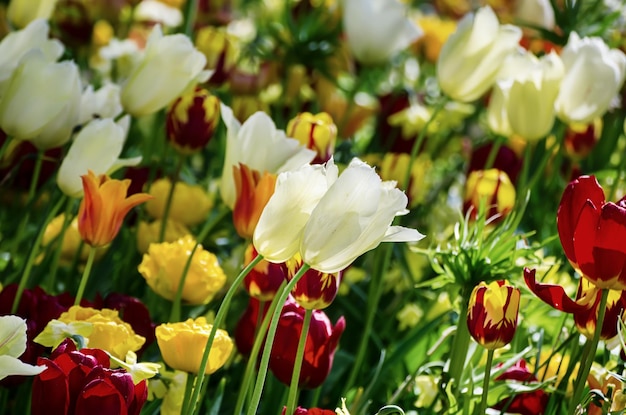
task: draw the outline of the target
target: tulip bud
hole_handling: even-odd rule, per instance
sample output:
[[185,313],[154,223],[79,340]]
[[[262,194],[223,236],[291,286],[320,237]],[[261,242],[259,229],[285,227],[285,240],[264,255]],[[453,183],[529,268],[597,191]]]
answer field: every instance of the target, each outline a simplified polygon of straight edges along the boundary
[[237,197],[233,211],[233,221],[238,234],[244,238],[251,239],[261,214],[265,206],[274,192],[277,176],[266,172],[262,176],[258,171],[250,169],[245,164],[241,164],[233,167],[233,176],[237,193]]
[[[250,296],[260,301],[269,301],[273,299],[282,283],[287,280],[287,274],[286,269],[283,264],[277,264],[271,263],[265,260],[261,260],[248,274],[244,279],[244,285]],[[248,265],[258,254],[251,243],[246,249],[244,256],[244,264]]]
[[491,218],[496,215],[504,216],[513,208],[516,198],[516,192],[514,186],[506,173],[497,169],[491,169],[487,170],[482,170],[472,171],[469,175],[466,182],[465,187],[464,212],[473,208],[472,217],[475,217],[480,207],[481,203],[485,203],[488,210],[487,218]]
[[204,148],[213,136],[217,125],[220,120],[220,101],[216,96],[212,95],[205,89],[198,87],[190,91],[186,92],[174,101],[167,114],[166,126],[168,138],[173,147],[181,154],[191,154]]
[[237,62],[239,54],[239,50],[237,46],[236,39],[226,31],[212,26],[206,26],[199,30],[197,34],[195,44],[197,48],[206,58],[206,68],[214,71],[209,80],[209,83],[217,85],[224,83],[229,77]]
[[[329,306],[337,295],[341,279],[342,271],[331,273],[326,273],[312,269],[308,269],[292,290],[291,294],[299,305],[306,309],[313,309],[320,310]],[[287,271],[288,279],[292,279],[304,263],[300,255],[296,254],[294,257],[285,263]]]
[[328,113],[322,112],[315,115],[308,112],[304,112],[299,114],[289,121],[286,130],[287,136],[297,139],[300,143],[317,152],[317,157],[311,162],[314,164],[321,164],[327,162],[333,154],[337,136],[337,127]]
[[602,130],[602,118],[596,118],[591,124],[579,124],[577,123],[569,125],[565,133],[564,142],[564,149],[566,154],[573,160],[581,160],[587,157],[591,152],[600,138]]
[[484,347],[491,350],[502,347],[511,342],[516,329],[519,308],[520,290],[509,285],[505,280],[491,282],[490,284],[482,282],[474,288],[470,297],[467,318],[468,329],[473,338]]

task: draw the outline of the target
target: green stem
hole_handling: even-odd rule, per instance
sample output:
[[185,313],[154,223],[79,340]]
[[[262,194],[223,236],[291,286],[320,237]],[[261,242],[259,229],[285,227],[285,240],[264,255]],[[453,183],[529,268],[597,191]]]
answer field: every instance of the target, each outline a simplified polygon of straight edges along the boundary
[[24,235],[30,216],[32,206],[31,206],[34,200],[41,171],[44,152],[40,150],[37,154],[34,168],[25,205],[26,210],[18,226],[11,250],[11,257],[14,257],[18,249]]
[[595,353],[600,337],[606,311],[609,289],[602,289],[602,295],[598,310],[598,315],[594,335],[591,341],[589,352],[581,363],[581,367],[578,374],[575,384],[574,393],[572,397],[570,409],[569,411],[570,415],[575,415],[578,404],[581,400],[582,396],[592,364],[595,358]]
[[[541,160],[538,167],[534,171],[533,175],[527,185],[525,189],[532,189],[535,185],[544,172],[547,165],[555,149],[559,147],[559,142],[555,139],[553,143],[549,148],[545,149],[545,151]],[[523,194],[527,193],[524,190]]]
[[488,392],[489,388],[490,379],[494,353],[494,349],[489,349],[488,352],[487,359],[484,376],[483,384],[482,397],[481,401],[479,414],[486,414]]
[[38,252],[40,244],[48,224],[56,214],[62,205],[65,199],[65,196],[61,196],[59,200],[49,213],[40,227],[38,233],[32,246],[23,272],[21,277],[12,307],[11,313],[15,314],[21,299],[22,294],[27,284],[31,272],[34,265],[35,258]]
[[181,154],[178,158],[175,170],[172,176],[169,190],[165,205],[160,229],[158,242],[160,243],[164,240],[169,214],[170,212],[176,185],[185,159]]
[[48,292],[53,292],[56,281],[56,277],[60,259],[63,248],[63,243],[66,232],[73,219],[72,212],[73,205],[73,200],[68,198],[65,209],[63,225],[57,237],[57,244],[50,268],[50,272],[47,278],[46,284],[48,288]]
[[295,410],[299,386],[299,381],[307,337],[312,316],[313,310],[307,308],[305,312],[302,329],[299,340],[298,347],[296,353],[292,375],[287,403],[287,410],[286,414],[289,415],[293,414]]
[[432,114],[427,122],[425,123],[411,149],[410,158],[406,173],[403,182],[403,187],[408,193],[408,187],[410,182],[412,167],[415,161],[417,154],[423,143],[425,139],[428,129],[437,116],[439,112],[443,109],[448,101],[444,96],[437,104],[434,108]]
[[[282,306],[276,308],[272,316],[270,325],[265,343],[261,361],[251,402],[247,412],[248,415],[255,415],[257,411],[266,378],[270,357],[274,339],[278,326]],[[287,285],[281,293],[278,300],[278,304],[284,304],[292,290],[298,282],[310,267],[308,264],[304,264]]]
[[205,376],[205,371],[208,360],[210,350],[218,328],[221,324],[228,310],[231,301],[235,293],[247,275],[263,258],[261,255],[257,255],[241,272],[236,278],[225,296],[216,316],[205,347],[198,374],[196,384],[189,406],[190,412],[188,413],[195,414],[200,408],[197,404],[200,392]]
[[[236,404],[234,414],[239,415],[241,414],[243,407],[245,398],[248,396],[250,383],[252,379],[252,375],[262,343],[263,344],[271,318],[278,304],[278,296],[275,296],[271,303],[269,308],[257,330],[257,331],[251,352],[245,369],[244,376]],[[277,292],[281,292],[285,285],[284,281]],[[260,314],[262,312],[260,307],[259,312]]]
[[182,272],[181,278],[178,285],[176,294],[172,304],[172,308],[170,312],[170,317],[168,321],[173,322],[180,321],[182,298],[182,294],[187,275],[189,271],[193,258],[193,256],[198,247],[212,229],[225,215],[229,211],[223,209],[217,213],[211,220],[207,220],[203,228],[198,235],[197,241],[192,250],[186,262]]
[[502,145],[503,139],[501,136],[497,136],[493,143],[487,158],[484,168],[484,170],[488,170],[492,168],[498,153]]
[[458,393],[467,356],[467,351],[469,346],[470,338],[469,329],[467,328],[466,319],[469,302],[469,295],[472,291],[466,287],[461,291],[461,306],[459,311],[459,315],[456,332],[452,344],[450,352],[450,360],[447,372],[448,374],[448,382],[454,382],[451,389],[456,393]]
[[187,376],[186,385],[183,400],[183,404],[180,414],[184,414],[188,413],[190,401],[189,402],[189,397],[190,397],[194,388],[194,382],[196,381],[196,377],[193,373],[188,373]]
[[382,293],[383,275],[388,267],[391,256],[392,246],[388,243],[379,251],[378,255],[382,255],[382,261],[376,263],[380,264],[380,268],[377,268],[372,278],[368,292],[368,300],[366,310],[366,320],[356,357],[345,387],[343,397],[347,394],[354,384],[358,374],[362,368],[365,355],[370,339],[370,335],[373,325],[375,315],[377,314],[378,306]]
[[84,292],[94,261],[95,255],[98,248],[91,246],[89,248],[89,252],[85,268],[82,275],[77,293],[74,303],[74,305],[80,305]]
[[184,19],[184,33],[187,37],[192,38],[196,17],[198,5],[198,0],[187,0],[187,2],[184,14],[185,18]]

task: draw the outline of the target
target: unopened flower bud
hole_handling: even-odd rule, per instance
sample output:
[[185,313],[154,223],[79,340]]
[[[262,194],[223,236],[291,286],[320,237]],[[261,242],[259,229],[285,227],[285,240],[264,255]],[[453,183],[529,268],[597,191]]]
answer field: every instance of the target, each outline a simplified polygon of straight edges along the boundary
[[304,112],[299,114],[294,118],[290,120],[287,126],[286,133],[289,137],[295,138],[308,148],[317,151],[317,156],[311,163],[325,163],[333,155],[337,136],[337,127],[328,113],[322,112],[314,115],[308,112]]

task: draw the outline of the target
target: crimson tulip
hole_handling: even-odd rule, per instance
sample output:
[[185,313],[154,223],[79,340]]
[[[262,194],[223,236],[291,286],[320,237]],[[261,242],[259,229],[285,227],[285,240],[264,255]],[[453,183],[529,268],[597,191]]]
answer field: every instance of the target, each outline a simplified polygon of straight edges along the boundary
[[[523,392],[502,400],[497,403],[493,408],[507,413],[525,415],[542,415],[548,403],[549,395],[541,389],[538,389],[533,391]],[[499,376],[494,380],[499,381],[510,380],[532,384],[539,381],[532,372],[527,368],[525,359],[522,359],[514,365],[507,369]]]
[[145,379],[135,385],[130,374],[123,369],[110,369],[109,356],[101,349],[86,349],[77,350],[72,340],[66,339],[52,354],[50,358],[38,358],[38,364],[47,366],[46,370],[34,378],[32,389],[32,415],[100,415],[115,414],[138,415],[147,398],[147,387]]
[[582,176],[569,183],[562,196],[557,215],[557,226],[560,240],[566,256],[572,265],[582,276],[600,289],[626,290],[626,284],[626,229],[626,197],[615,203],[605,201],[604,191],[594,176]]
[[[331,410],[316,408],[309,408],[309,409],[298,406],[293,413],[293,415],[336,415],[336,412]],[[286,407],[283,407],[283,409],[281,415],[286,415]]]
[[[533,293],[546,303],[556,309],[573,315],[578,330],[589,339],[593,337],[595,330],[599,306],[601,299],[601,290],[581,277],[579,284],[575,301],[569,297],[561,285],[537,283],[535,276],[536,270],[524,268],[524,278],[527,285]],[[618,321],[622,314],[622,310],[626,309],[626,292],[622,291],[611,290],[609,294],[600,339],[607,340],[616,336]]]
[[[309,331],[307,336],[299,383],[300,388],[316,388],[322,384],[330,372],[338,342],[345,328],[345,319],[341,316],[333,327],[328,317],[323,311],[313,310]],[[305,313],[305,309],[298,304],[290,297],[283,307],[273,345],[269,365],[270,370],[283,384],[290,385],[298,343],[302,329]]]
[[[273,299],[283,282],[287,282],[287,272],[285,268],[282,264],[271,263],[265,260],[261,260],[244,278],[244,285],[250,296],[262,301],[268,301]],[[248,265],[258,255],[253,245],[249,244],[244,254],[245,265]]]
[[502,347],[511,342],[516,330],[519,307],[520,290],[510,285],[505,281],[495,281],[488,284],[482,282],[474,288],[470,297],[467,316],[467,323],[470,334],[482,346],[490,350]]

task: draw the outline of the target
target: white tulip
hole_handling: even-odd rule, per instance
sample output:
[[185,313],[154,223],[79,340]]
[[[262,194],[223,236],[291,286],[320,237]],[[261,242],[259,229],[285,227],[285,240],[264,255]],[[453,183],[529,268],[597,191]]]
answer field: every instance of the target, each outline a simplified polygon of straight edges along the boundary
[[79,124],[82,125],[95,118],[114,118],[121,114],[123,109],[121,105],[120,96],[120,87],[112,83],[107,83],[94,92],[93,85],[88,85],[82,95],[81,100],[79,119]]
[[38,19],[33,21],[22,30],[11,32],[0,41],[0,98],[4,90],[9,79],[23,57],[32,49],[39,49],[50,63],[59,59],[64,50],[62,43],[55,39],[49,39],[49,25],[44,19]]
[[442,91],[454,100],[465,102],[470,102],[479,98],[493,86],[501,65],[505,58],[516,50],[522,35],[521,30],[517,27],[509,25],[500,25],[497,17],[491,8],[487,6],[480,9],[474,14],[470,13],[459,22],[456,32],[450,36],[442,48],[437,65],[437,77]]
[[[331,273],[343,270],[362,254],[377,247],[382,242],[410,242],[418,241],[424,237],[417,230],[398,226],[390,226],[396,216],[407,213],[406,207],[408,202],[406,195],[395,187],[396,182],[383,182],[373,168],[355,158],[324,195],[311,213],[305,227],[300,246],[300,253],[304,262],[320,272]],[[284,226],[289,229],[290,225],[286,222]]]
[[79,104],[81,95],[81,83],[78,68],[74,62],[66,61],[55,63],[48,60],[40,50],[36,49],[29,52],[21,61],[9,80],[5,92],[0,100],[0,127],[10,136],[23,140],[29,141],[38,148],[44,150],[60,146],[64,144],[70,139],[73,128],[77,125]]
[[500,73],[503,78],[498,80],[491,96],[487,114],[488,123],[494,132],[506,136],[516,133],[527,140],[537,140],[546,136],[553,126],[555,117],[554,104],[564,72],[563,65],[558,55],[553,52],[539,59],[525,50],[522,54],[512,56],[506,60]]
[[236,200],[235,182],[233,176],[233,167],[243,163],[252,169],[260,172],[279,173],[296,169],[310,162],[316,156],[316,152],[305,147],[297,140],[286,136],[283,130],[277,129],[271,118],[263,112],[257,112],[248,118],[243,125],[234,117],[231,107],[221,104],[221,115],[227,128],[227,140],[223,171],[220,186],[221,197],[225,204],[232,209]]
[[95,119],[90,122],[78,133],[69,150],[62,162],[57,175],[57,183],[59,187],[66,195],[77,198],[82,196],[83,190],[81,176],[87,174],[89,169],[97,175],[102,174],[110,174],[122,166],[137,165],[141,160],[141,156],[128,159],[119,159],[126,138],[130,117],[126,116],[116,123],[111,119]]
[[163,36],[160,26],[157,25],[151,32],[143,55],[131,72],[122,89],[121,99],[124,110],[134,116],[144,116],[155,112],[163,108],[180,95],[187,88],[207,79],[208,72],[203,71],[206,61],[205,56],[195,48],[188,36],[178,34]]
[[561,52],[561,56],[565,69],[565,74],[556,103],[557,116],[565,122],[589,124],[594,118],[604,115],[623,84],[626,70],[626,55],[618,49],[609,49],[602,39],[596,37],[590,38],[580,38],[576,33],[572,32],[565,47]]
[[519,0],[515,10],[515,17],[523,24],[530,24],[550,30],[554,29],[555,23],[555,15],[550,0]]
[[14,315],[0,316],[0,380],[12,375],[27,376],[32,376],[37,375],[46,369],[46,365],[38,366],[27,364],[18,359],[26,351],[27,341],[27,337],[26,333],[27,329],[26,320]]
[[331,185],[337,180],[338,170],[332,158],[324,165],[305,165],[297,170],[281,173],[278,177],[274,193],[265,207],[260,217],[253,236],[253,242],[256,250],[269,262],[282,263],[292,258],[299,250],[303,231],[312,211]]
[[349,48],[356,59],[363,64],[379,64],[387,62],[396,54],[406,48],[421,36],[422,32],[411,19],[407,18],[407,6],[398,0],[344,0],[343,23]]

